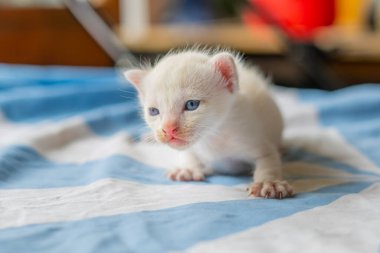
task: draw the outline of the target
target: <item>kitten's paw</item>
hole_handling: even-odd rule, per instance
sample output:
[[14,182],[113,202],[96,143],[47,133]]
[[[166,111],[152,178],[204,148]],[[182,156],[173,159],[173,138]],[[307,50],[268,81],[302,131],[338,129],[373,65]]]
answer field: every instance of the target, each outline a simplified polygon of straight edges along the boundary
[[204,174],[198,170],[184,169],[176,169],[171,171],[170,170],[167,174],[167,177],[172,180],[177,181],[203,181],[205,178]]
[[257,182],[252,184],[248,189],[249,195],[256,197],[275,198],[280,199],[288,197],[292,197],[294,193],[292,186],[285,181],[275,180],[277,181],[273,181]]

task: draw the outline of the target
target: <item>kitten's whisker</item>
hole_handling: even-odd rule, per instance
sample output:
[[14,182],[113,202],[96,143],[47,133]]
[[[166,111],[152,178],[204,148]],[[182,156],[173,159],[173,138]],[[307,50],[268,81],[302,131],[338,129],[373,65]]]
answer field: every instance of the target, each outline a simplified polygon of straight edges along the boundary
[[128,92],[134,93],[134,91],[130,89],[128,89],[118,88],[119,91]]
[[134,99],[134,97],[131,97],[120,95],[120,97],[125,98],[129,100],[130,99]]
[[145,134],[140,137],[140,141],[152,144],[154,143],[158,143],[157,142],[153,134],[152,133],[149,133]]

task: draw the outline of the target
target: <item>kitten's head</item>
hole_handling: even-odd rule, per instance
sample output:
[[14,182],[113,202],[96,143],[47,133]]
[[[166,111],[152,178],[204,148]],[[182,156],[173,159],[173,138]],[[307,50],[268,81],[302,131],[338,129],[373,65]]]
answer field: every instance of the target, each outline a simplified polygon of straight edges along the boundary
[[238,83],[235,59],[231,54],[224,52],[212,56],[198,52],[185,52],[169,55],[160,60],[156,66],[149,70],[136,69],[128,70],[124,73],[125,77],[135,86],[138,91],[141,104],[143,108],[145,120],[154,133],[156,140],[177,149],[184,149],[192,145],[206,135],[215,131],[217,124],[222,120],[231,106],[238,88]]

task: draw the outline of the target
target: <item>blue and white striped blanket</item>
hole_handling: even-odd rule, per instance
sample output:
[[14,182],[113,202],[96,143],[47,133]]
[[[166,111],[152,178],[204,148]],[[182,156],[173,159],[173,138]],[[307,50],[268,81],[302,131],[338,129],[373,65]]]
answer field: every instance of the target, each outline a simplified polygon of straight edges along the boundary
[[147,131],[139,115],[136,97],[132,87],[125,86],[113,69],[62,68],[0,65],[0,252],[76,253],[99,252],[355,252],[380,252],[380,85],[362,85],[332,92],[278,88],[273,91],[284,114],[287,126],[285,138],[289,150],[284,156],[286,178],[295,186],[297,194],[293,199],[275,200],[248,198],[245,189],[251,177],[219,175],[212,176],[205,182],[184,183],[168,181],[163,169],[175,164],[175,152],[159,146],[139,141],[139,137]]

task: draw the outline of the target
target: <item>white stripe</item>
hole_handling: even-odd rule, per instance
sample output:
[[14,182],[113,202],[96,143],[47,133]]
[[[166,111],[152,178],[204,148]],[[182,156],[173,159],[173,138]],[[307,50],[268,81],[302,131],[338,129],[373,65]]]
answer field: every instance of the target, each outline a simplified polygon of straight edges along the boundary
[[59,122],[51,121],[43,121],[29,124],[23,123],[9,123],[0,113],[0,131],[1,135],[0,142],[0,148],[11,145],[27,145],[38,150],[42,153],[46,153],[60,148],[82,138],[87,138],[94,135],[88,127],[86,123],[82,117],[72,117]]
[[377,253],[380,240],[380,182],[358,194],[353,194],[345,196],[328,205],[295,214],[289,217],[276,220],[246,231],[219,239],[199,244],[186,251],[195,253],[206,252],[279,252],[308,252],[312,253],[329,252],[339,253],[358,252],[370,252]]
[[192,184],[170,185],[146,185],[133,182],[111,179],[105,179],[86,186],[48,189],[8,190],[0,190],[0,228],[20,226],[31,224],[77,220],[93,217],[113,215],[139,211],[155,210],[179,206],[193,203],[222,201],[243,199],[247,199],[247,195],[244,188],[238,187],[228,187],[216,185],[196,185]]
[[[165,169],[171,169],[181,162],[182,156],[181,152],[171,149],[163,145],[141,142],[136,143],[132,142],[130,136],[125,132],[119,132],[109,137],[87,136],[77,139],[57,149],[45,150],[43,152],[44,156],[51,160],[58,162],[81,163],[103,159],[113,155],[123,155],[128,156],[144,164]],[[36,148],[40,151],[42,149]]]
[[[163,209],[193,203],[248,199],[246,185],[230,186],[195,184],[187,183],[175,185],[152,185],[114,179],[104,179],[85,186],[43,189],[0,190],[0,228],[19,226],[32,224],[76,220],[93,217],[119,214],[131,212]],[[373,178],[354,176],[343,172],[301,163],[293,163],[286,167],[288,174],[296,173],[300,169],[304,170],[303,175],[309,175],[310,178],[290,181],[297,192],[306,192],[333,185],[354,181],[369,181]],[[331,178],[318,179],[311,177],[320,173]]]
[[136,160],[152,166],[166,168],[173,168],[179,163],[182,156],[180,152],[171,149],[163,145],[157,145],[143,142],[139,143],[132,143],[129,135],[125,132],[119,132],[109,137],[103,137],[94,134],[81,117],[74,117],[57,122],[46,121],[30,124],[15,124],[8,122],[0,113],[0,149],[10,145],[25,145],[34,149],[48,159],[57,162],[80,163],[102,159],[114,155],[127,155]]

